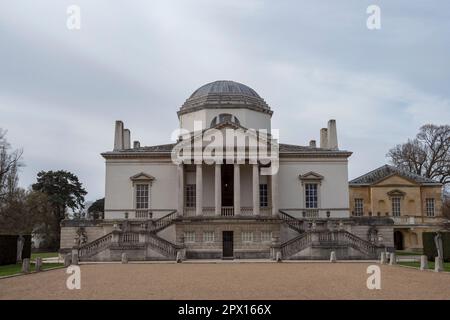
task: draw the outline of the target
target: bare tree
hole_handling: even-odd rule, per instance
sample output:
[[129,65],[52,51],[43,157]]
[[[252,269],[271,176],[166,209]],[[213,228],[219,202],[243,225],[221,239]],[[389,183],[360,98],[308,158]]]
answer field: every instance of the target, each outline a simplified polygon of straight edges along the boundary
[[419,132],[415,138],[409,140],[405,143],[396,146],[390,150],[387,156],[394,165],[409,171],[434,180],[441,183],[446,187],[450,186],[450,125],[445,125],[439,126],[428,124],[421,127]]
[[11,147],[6,138],[6,131],[0,128],[0,206],[7,196],[13,194],[17,190],[18,178],[18,168],[22,165],[20,161],[22,156],[23,150],[17,150],[11,151]]

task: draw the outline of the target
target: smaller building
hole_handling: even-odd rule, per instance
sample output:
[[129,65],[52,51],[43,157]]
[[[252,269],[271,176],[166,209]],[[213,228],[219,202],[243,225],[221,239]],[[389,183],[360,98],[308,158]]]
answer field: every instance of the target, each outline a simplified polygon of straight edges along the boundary
[[396,250],[421,251],[423,247],[422,236],[423,232],[430,232],[437,231],[444,220],[442,213],[442,185],[432,180],[392,166],[385,165],[349,182],[350,192],[350,207],[351,215],[356,218],[360,217],[391,218],[394,222],[394,244]]

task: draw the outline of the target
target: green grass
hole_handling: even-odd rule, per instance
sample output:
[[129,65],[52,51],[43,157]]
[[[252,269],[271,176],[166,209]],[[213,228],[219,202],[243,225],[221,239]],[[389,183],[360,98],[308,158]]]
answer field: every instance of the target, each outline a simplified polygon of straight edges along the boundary
[[34,260],[38,257],[45,258],[59,257],[58,256],[58,252],[42,252],[38,253],[32,253],[31,255],[31,259]]
[[419,256],[423,254],[420,252],[416,252],[400,251],[396,251],[396,255],[399,256]]
[[[22,273],[21,272],[21,268],[22,268],[21,264],[14,264],[12,265],[8,265],[0,266],[0,277],[5,276],[13,275]],[[61,267],[64,265],[62,264],[56,263],[53,263],[49,264],[43,264],[41,269],[45,270],[57,267]],[[34,264],[30,264],[30,268],[32,272],[35,271],[35,266]]]
[[[416,268],[420,268],[420,262],[398,262],[399,265],[402,265]],[[444,265],[444,271],[450,272],[450,262],[445,262]],[[435,263],[433,262],[428,262],[428,269],[434,270]]]

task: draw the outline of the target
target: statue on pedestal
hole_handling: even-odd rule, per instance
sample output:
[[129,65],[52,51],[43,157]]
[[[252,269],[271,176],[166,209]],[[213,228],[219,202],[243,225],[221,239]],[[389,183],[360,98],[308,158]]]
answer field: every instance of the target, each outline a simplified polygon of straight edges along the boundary
[[438,258],[443,260],[443,249],[442,234],[439,232],[437,232],[434,238],[434,240],[436,248],[438,254]]
[[24,244],[25,240],[23,236],[21,234],[17,239],[17,257],[16,261],[18,262],[22,262],[22,257]]

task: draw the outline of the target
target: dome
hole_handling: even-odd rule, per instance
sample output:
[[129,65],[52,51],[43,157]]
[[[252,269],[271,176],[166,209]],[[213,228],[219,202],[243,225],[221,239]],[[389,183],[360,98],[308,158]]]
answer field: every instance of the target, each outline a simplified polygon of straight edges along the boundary
[[237,82],[231,81],[227,81],[223,80],[221,81],[217,81],[204,85],[198,89],[191,95],[189,99],[193,99],[210,95],[211,94],[237,94],[257,98],[261,99],[261,97],[257,94],[255,90],[243,84]]
[[179,115],[203,109],[220,108],[246,108],[271,114],[272,112],[267,104],[258,94],[255,90],[243,84],[233,81],[221,80],[206,84],[195,90],[189,98],[185,102],[178,113]]

